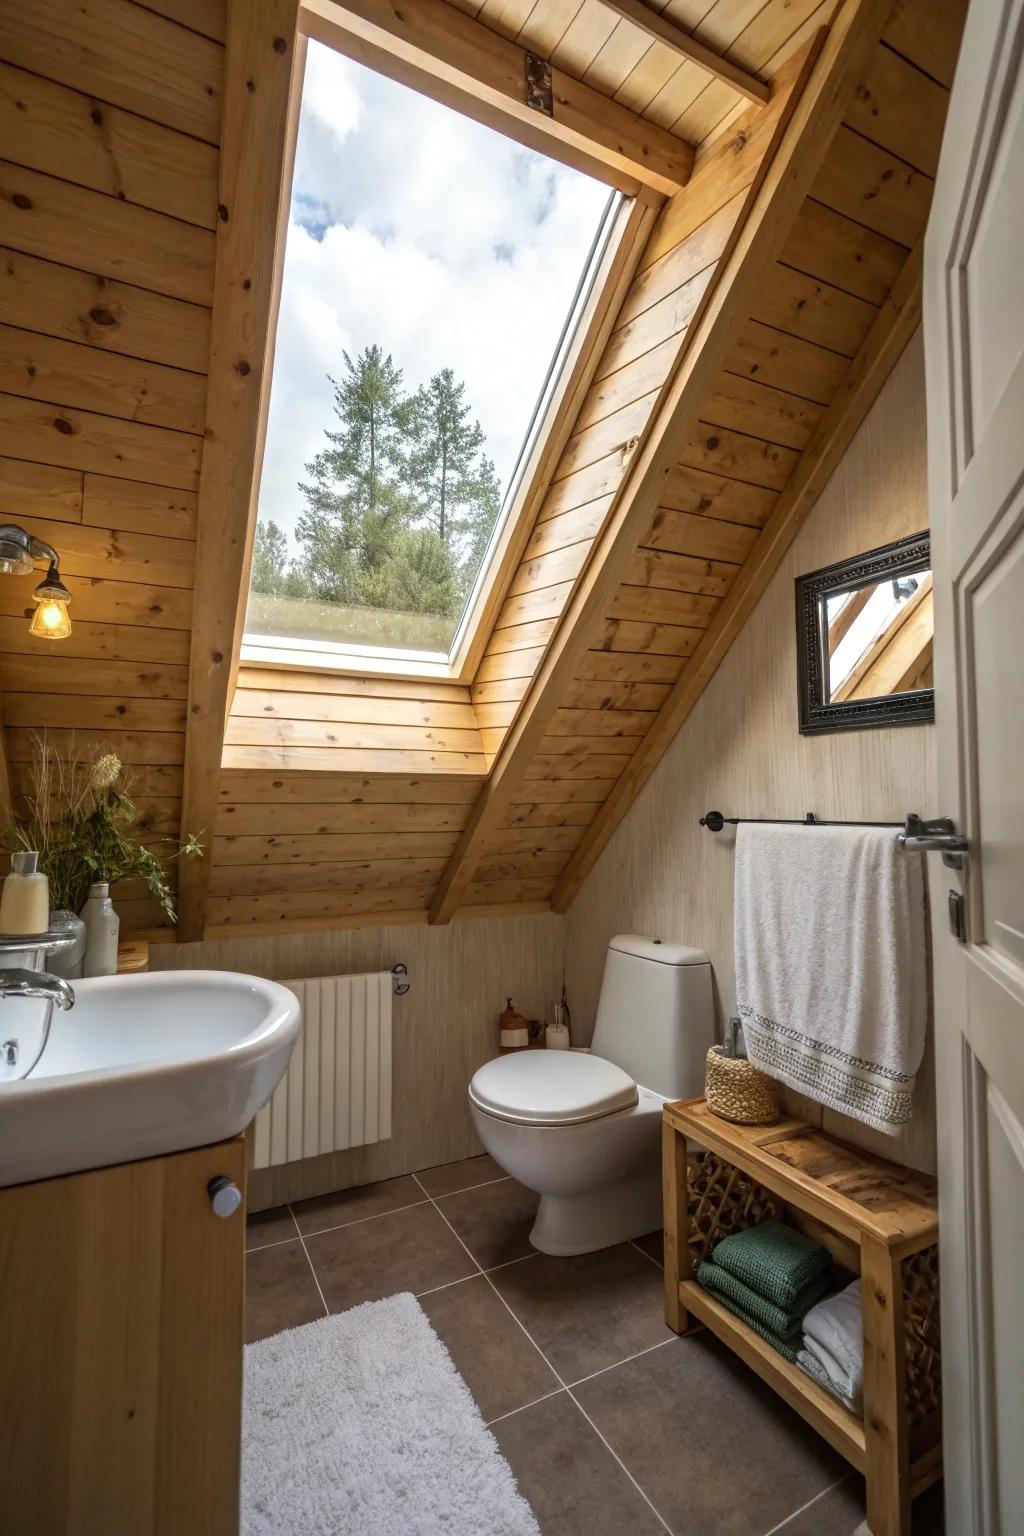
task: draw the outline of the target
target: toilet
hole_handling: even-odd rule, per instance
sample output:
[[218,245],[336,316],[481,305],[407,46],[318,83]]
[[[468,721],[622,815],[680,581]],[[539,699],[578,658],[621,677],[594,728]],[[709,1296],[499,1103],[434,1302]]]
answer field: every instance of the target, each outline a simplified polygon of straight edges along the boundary
[[609,942],[591,1051],[523,1051],[493,1059],[476,1071],[468,1090],[473,1125],[484,1147],[502,1168],[541,1197],[530,1240],[539,1251],[560,1256],[590,1252],[661,1228],[661,1113],[664,1102],[697,1095],[703,1090],[706,1052],[715,1039],[710,959],[703,950],[634,935],[618,935]]

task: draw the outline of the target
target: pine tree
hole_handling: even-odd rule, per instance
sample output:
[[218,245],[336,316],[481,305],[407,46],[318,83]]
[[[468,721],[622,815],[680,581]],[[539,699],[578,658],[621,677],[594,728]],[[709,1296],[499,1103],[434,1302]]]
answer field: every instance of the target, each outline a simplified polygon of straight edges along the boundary
[[365,349],[354,361],[344,353],[345,375],[340,381],[330,378],[334,391],[334,412],[341,426],[337,431],[324,430],[328,445],[305,466],[310,480],[299,485],[307,504],[295,528],[313,595],[343,604],[364,601],[361,589],[367,573],[375,571],[387,561],[393,539],[409,523],[410,501],[402,485],[403,452],[408,428],[408,408],[401,391],[402,373],[376,344]]
[[455,551],[464,587],[466,562],[470,551],[482,550],[481,530],[486,523],[488,535],[497,514],[500,491],[492,463],[482,453],[486,437],[465,400],[465,385],[455,381],[453,371],[449,367],[434,375],[409,401],[409,481],[416,503],[416,518],[434,531],[444,546]]
[[287,536],[273,520],[260,521],[256,525],[252,564],[251,587],[256,592],[279,595],[285,588],[289,560]]

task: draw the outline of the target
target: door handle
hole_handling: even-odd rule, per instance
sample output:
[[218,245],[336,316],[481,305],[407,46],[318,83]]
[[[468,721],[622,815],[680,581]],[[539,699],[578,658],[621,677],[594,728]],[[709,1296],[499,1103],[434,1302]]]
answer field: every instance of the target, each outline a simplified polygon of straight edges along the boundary
[[941,817],[926,820],[911,812],[907,817],[904,831],[898,835],[899,844],[908,851],[922,852],[939,851],[943,854],[943,863],[948,867],[959,869],[963,868],[963,859],[969,848],[969,839],[955,832],[955,824],[951,818]]

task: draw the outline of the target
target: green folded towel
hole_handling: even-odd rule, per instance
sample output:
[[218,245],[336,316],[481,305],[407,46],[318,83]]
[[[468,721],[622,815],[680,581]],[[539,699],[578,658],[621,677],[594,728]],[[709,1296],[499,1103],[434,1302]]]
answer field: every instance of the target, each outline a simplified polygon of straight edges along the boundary
[[729,1301],[743,1308],[744,1313],[757,1319],[774,1334],[785,1339],[799,1339],[802,1331],[801,1324],[805,1314],[824,1294],[830,1283],[830,1274],[820,1274],[806,1285],[791,1308],[783,1308],[768,1300],[759,1293],[712,1260],[701,1263],[697,1273],[698,1281],[721,1299]]
[[714,1248],[712,1257],[715,1263],[785,1312],[793,1313],[808,1285],[830,1269],[831,1257],[827,1249],[801,1233],[775,1220],[769,1220],[723,1239]]
[[[717,1301],[740,1319],[754,1332],[791,1363],[796,1364],[799,1350],[797,1344],[792,1343],[774,1333],[755,1316],[747,1313],[743,1307],[721,1294],[713,1293]],[[697,1280],[703,1284],[699,1270]],[[702,1264],[700,1269],[706,1269],[707,1265]]]

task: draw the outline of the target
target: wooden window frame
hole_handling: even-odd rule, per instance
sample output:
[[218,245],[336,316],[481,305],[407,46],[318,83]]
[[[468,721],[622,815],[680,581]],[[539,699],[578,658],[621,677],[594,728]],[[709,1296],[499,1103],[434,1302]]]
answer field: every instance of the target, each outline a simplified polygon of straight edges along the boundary
[[[627,285],[639,259],[652,218],[663,198],[650,188],[630,197],[621,192],[622,180],[615,170],[585,157],[559,153],[558,157],[620,192],[618,203],[605,215],[595,238],[595,246],[553,361],[554,374],[546,380],[539,413],[531,423],[515,473],[512,498],[500,520],[448,654],[355,645],[322,646],[245,634],[249,573],[241,597],[238,662],[248,668],[412,680],[432,680],[464,685],[471,684],[551,479]],[[292,177],[305,73],[305,44],[309,37],[370,68],[553,158],[549,144],[539,144],[516,115],[485,102],[486,110],[468,110],[460,94],[445,89],[445,78],[412,71],[403,55],[376,45],[369,51],[362,29],[349,30],[345,23],[350,14],[328,0],[303,0],[298,9],[298,40],[302,59],[294,79],[280,197],[282,218],[274,253],[274,304],[270,319],[270,347],[260,406],[261,433],[251,512],[250,543],[257,517],[283,275]]]

